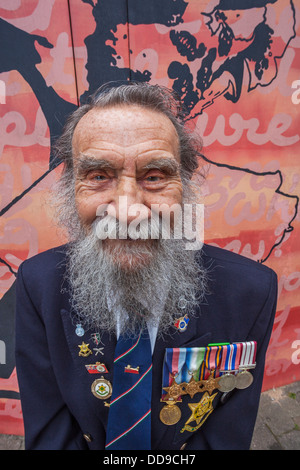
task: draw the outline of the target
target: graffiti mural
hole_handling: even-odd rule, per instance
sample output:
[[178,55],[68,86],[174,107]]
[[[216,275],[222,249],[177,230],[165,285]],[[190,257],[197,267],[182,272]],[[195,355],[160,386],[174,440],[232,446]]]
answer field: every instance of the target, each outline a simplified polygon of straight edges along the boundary
[[205,241],[264,263],[277,271],[279,282],[278,308],[266,362],[264,389],[283,385],[300,379],[299,356],[297,349],[300,345],[300,254],[298,245],[300,168],[297,160],[300,148],[299,123],[300,95],[300,27],[300,10],[295,0],[152,0],[144,2],[134,0],[0,0],[0,142],[1,168],[0,337],[0,433],[23,434],[22,415],[14,358],[14,280],[22,260],[66,241],[52,222],[51,209],[47,202],[48,191],[61,172],[60,161],[54,158],[53,145],[70,113],[102,84],[110,81],[139,80],[166,86],[175,90],[185,105],[187,123],[203,137],[203,157],[201,161],[208,176],[201,188],[205,207]]

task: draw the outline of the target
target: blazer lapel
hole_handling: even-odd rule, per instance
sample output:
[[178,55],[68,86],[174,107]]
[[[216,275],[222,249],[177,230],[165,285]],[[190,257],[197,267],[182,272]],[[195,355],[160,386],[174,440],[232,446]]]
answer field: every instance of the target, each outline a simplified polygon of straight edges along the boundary
[[[104,400],[98,400],[91,394],[91,386],[94,380],[99,378],[103,375],[104,379],[112,383],[113,379],[113,363],[116,340],[115,336],[107,333],[102,333],[98,343],[98,336],[95,336],[97,330],[88,330],[84,332],[83,336],[76,335],[76,323],[67,309],[61,309],[60,311],[66,339],[72,360],[72,367],[77,377],[78,387],[81,391],[81,395],[79,398],[87,408],[87,412],[97,416],[105,428],[107,423],[108,409],[105,405]],[[108,372],[100,372],[96,374],[89,372],[86,366],[99,362],[104,364]],[[79,355],[80,347],[83,343],[86,344],[91,353]]]

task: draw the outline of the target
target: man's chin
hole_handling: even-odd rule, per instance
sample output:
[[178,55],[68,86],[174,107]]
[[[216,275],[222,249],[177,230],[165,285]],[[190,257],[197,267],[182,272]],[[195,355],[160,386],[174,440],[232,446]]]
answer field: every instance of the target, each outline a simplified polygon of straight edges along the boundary
[[104,253],[109,256],[112,263],[121,271],[128,272],[136,271],[148,265],[153,258],[153,240],[104,240],[102,243]]

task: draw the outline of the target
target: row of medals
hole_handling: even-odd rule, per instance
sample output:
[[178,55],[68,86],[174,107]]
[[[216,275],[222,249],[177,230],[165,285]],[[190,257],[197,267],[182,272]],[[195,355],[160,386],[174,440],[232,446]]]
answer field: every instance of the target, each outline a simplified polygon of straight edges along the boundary
[[193,399],[194,395],[198,393],[208,392],[210,396],[215,389],[217,389],[222,392],[231,392],[235,388],[240,389],[244,389],[250,386],[253,381],[253,377],[248,367],[238,371],[237,375],[229,372],[217,378],[214,377],[214,370],[211,370],[208,379],[196,381],[193,375],[190,381],[177,384],[175,380],[176,375],[172,375],[172,381],[170,386],[163,388],[167,393],[161,401],[167,404],[163,407],[160,413],[160,420],[166,425],[174,425],[181,419],[181,409],[175,404],[181,402],[181,396],[188,395]]

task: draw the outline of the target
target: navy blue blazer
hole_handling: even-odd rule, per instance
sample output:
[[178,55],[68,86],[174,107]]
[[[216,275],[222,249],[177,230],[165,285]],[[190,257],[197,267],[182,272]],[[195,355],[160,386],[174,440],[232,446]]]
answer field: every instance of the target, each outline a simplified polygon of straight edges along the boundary
[[[152,431],[152,450],[179,450],[185,446],[185,450],[216,449],[248,449],[250,445],[258,408],[263,377],[265,356],[272,329],[276,309],[277,291],[277,278],[275,272],[263,265],[243,257],[215,247],[204,245],[201,256],[209,272],[209,294],[189,322],[188,327],[183,333],[171,327],[171,335],[157,340],[153,354]],[[85,357],[79,356],[79,346],[83,341],[92,347],[90,330],[81,338],[75,334],[75,326],[71,319],[68,291],[61,289],[65,263],[65,245],[42,253],[22,263],[18,271],[16,317],[16,362],[25,429],[25,449],[59,450],[70,449],[104,449],[107,419],[109,408],[92,394],[91,385],[96,376],[87,372],[85,365],[99,361],[104,363],[109,371],[104,377],[113,382],[113,359],[116,339],[104,333],[102,340],[103,355]],[[186,431],[180,432],[191,413],[187,403],[200,402],[197,394],[192,400],[187,394],[180,405],[183,418],[175,425],[167,426],[160,421],[159,414],[163,405],[160,401],[162,389],[162,367],[166,347],[198,347],[220,342],[241,342],[253,340],[257,342],[256,367],[253,371],[254,381],[250,387],[224,394],[219,391],[213,403],[215,408],[201,428],[194,432]]]

